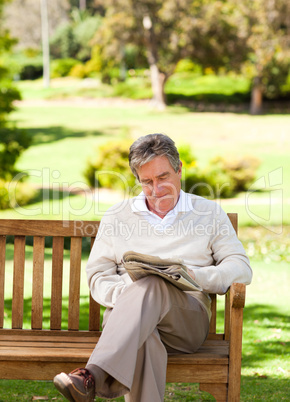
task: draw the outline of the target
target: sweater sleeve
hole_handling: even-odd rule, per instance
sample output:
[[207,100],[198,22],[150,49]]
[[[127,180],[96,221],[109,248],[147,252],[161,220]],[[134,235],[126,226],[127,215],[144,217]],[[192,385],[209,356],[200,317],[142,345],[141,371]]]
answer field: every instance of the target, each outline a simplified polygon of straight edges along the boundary
[[117,273],[117,263],[112,240],[111,236],[105,232],[108,227],[108,223],[105,215],[100,224],[99,230],[90,254],[86,268],[88,283],[92,297],[100,304],[106,307],[114,307],[117,298],[126,287],[125,278]]
[[252,270],[250,266],[249,260],[241,243],[237,237],[235,232],[227,215],[221,208],[219,214],[218,224],[216,224],[214,233],[212,234],[209,246],[211,250],[213,259],[215,261],[214,265],[203,267],[196,267],[191,270],[194,272],[196,282],[201,285],[204,291],[210,293],[225,294],[233,282],[243,283],[247,285],[251,283],[252,277]]

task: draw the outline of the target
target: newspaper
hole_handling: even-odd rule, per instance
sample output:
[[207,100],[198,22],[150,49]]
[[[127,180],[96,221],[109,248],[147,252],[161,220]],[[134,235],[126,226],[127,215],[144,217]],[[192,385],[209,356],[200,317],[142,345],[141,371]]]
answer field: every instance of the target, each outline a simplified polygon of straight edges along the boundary
[[157,275],[172,283],[174,285],[184,291],[202,291],[202,289],[187,272],[187,269],[180,259],[162,259],[158,257],[143,254],[132,251],[129,251],[123,254],[122,262],[124,267],[133,281],[137,281],[137,280],[152,274]]

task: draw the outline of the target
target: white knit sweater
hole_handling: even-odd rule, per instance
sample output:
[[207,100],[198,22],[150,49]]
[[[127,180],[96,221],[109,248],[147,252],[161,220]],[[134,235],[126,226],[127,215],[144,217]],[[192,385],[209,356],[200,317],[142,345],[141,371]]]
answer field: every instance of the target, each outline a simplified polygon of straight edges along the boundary
[[186,267],[194,272],[196,282],[202,287],[204,292],[189,292],[201,301],[209,313],[210,305],[207,293],[214,293],[223,294],[233,282],[249,284],[252,277],[252,273],[247,256],[241,243],[238,239],[226,214],[217,203],[194,195],[186,194],[191,207],[185,211],[179,211],[173,224],[158,230],[158,226],[153,226],[141,215],[132,208],[135,199],[126,200],[117,204],[108,210],[102,219],[99,230],[86,267],[89,286],[93,297],[97,302],[106,307],[113,307],[117,298],[132,281],[122,266],[121,260],[124,253],[131,250],[136,252],[158,256],[162,258],[182,258]]

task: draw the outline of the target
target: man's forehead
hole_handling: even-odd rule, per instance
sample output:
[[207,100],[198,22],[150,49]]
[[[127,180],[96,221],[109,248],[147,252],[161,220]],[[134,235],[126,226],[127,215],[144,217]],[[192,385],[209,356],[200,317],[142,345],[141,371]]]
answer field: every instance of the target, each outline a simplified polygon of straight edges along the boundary
[[139,176],[142,176],[142,181],[143,180],[149,179],[153,176],[154,178],[159,178],[170,174],[170,172],[168,171],[162,171],[161,173],[157,171],[155,175],[153,171],[153,175],[151,174],[145,173],[142,175],[142,174],[140,175],[139,173]]

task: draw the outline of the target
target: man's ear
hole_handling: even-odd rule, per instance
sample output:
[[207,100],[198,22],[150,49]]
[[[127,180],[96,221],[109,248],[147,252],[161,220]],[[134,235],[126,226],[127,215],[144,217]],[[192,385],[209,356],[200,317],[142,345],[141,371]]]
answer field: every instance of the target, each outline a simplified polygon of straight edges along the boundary
[[182,173],[182,161],[180,161],[178,172],[177,172],[181,179]]

